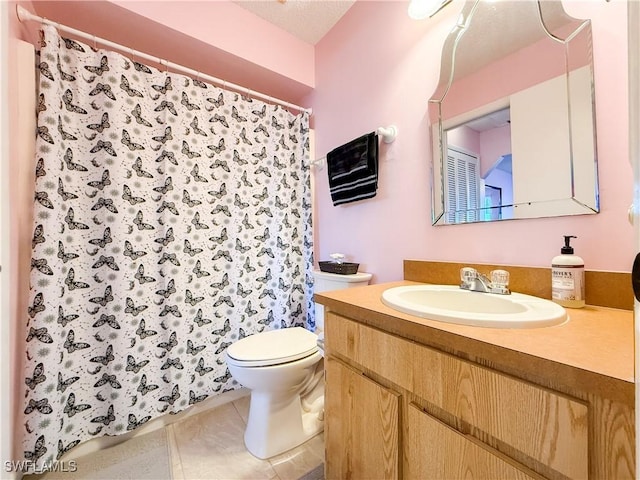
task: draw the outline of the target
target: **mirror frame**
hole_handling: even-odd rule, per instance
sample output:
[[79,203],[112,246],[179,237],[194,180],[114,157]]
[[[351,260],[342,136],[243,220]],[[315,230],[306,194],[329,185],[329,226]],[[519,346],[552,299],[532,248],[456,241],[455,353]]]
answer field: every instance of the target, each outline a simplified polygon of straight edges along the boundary
[[[469,29],[475,14],[480,7],[489,3],[482,0],[469,0],[464,6],[457,22],[445,40],[442,52],[440,81],[433,95],[429,100],[430,131],[432,150],[431,175],[432,205],[432,225],[450,225],[461,223],[484,222],[480,219],[448,222],[445,199],[445,160],[447,156],[447,147],[446,130],[509,106],[508,96],[456,116],[457,123],[449,124],[443,118],[442,105],[456,79],[456,56],[461,39]],[[594,83],[593,76],[593,55],[591,54],[588,62],[590,79],[592,146],[593,163],[585,166],[590,177],[588,187],[579,189],[582,193],[577,196],[576,189],[575,141],[571,139],[571,127],[577,118],[571,115],[570,101],[567,106],[568,113],[568,140],[570,179],[570,197],[544,201],[527,201],[499,206],[504,207],[520,208],[520,213],[530,208],[555,208],[554,212],[546,211],[541,214],[522,215],[515,218],[534,218],[598,213],[600,208],[598,186],[596,128]],[[540,0],[533,0],[528,3],[537,5],[537,18],[541,32],[540,38],[548,38],[561,45],[564,50],[565,67],[563,75],[567,84],[568,100],[571,96],[571,75],[567,68],[570,60],[569,45],[572,39],[581,34],[587,34],[590,47],[592,42],[591,21],[572,18],[565,13],[560,1],[544,0],[545,8],[564,21],[563,25],[572,25],[571,32],[562,34],[552,32],[554,25],[548,27]],[[490,1],[491,8],[499,8],[501,1]],[[480,213],[485,209],[480,206],[475,212]]]

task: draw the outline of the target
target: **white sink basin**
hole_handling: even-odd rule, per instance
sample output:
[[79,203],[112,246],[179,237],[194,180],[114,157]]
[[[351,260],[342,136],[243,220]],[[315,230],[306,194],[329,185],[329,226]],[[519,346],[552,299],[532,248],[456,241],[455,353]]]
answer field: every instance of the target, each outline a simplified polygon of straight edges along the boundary
[[561,324],[569,319],[563,307],[548,300],[532,296],[515,293],[508,295],[474,292],[462,289],[457,286],[424,284],[389,288],[382,293],[382,300],[384,304],[398,311],[437,321],[474,326],[501,328],[531,328],[546,327]]

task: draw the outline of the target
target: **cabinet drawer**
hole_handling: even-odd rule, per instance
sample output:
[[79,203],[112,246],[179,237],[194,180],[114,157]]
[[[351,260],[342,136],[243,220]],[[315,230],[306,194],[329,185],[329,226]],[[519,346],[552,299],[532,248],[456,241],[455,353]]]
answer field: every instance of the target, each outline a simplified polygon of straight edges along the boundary
[[377,330],[328,312],[325,324],[327,353],[341,355],[386,379],[475,428],[569,478],[588,478],[588,409],[585,404],[569,397],[478,365],[439,351]]
[[468,478],[481,479],[541,480],[541,477],[522,466],[518,465],[470,437],[463,435],[411,404],[408,411],[407,465],[404,478],[419,480],[425,479],[436,480],[440,479],[444,480]]

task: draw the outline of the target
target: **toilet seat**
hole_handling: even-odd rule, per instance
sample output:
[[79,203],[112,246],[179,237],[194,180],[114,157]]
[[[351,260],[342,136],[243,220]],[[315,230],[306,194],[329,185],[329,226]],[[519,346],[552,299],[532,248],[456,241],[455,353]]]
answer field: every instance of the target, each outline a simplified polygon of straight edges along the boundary
[[259,333],[242,339],[229,346],[226,351],[227,362],[234,365],[248,367],[258,367],[278,365],[298,360],[309,356],[318,351],[317,336],[313,333],[301,327],[293,327]]

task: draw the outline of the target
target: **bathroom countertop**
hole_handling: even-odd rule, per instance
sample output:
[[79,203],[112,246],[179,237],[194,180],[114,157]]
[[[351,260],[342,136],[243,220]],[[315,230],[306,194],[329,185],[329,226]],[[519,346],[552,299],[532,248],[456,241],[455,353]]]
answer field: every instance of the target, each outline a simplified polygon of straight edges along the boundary
[[634,378],[634,324],[632,311],[587,305],[580,309],[567,309],[570,320],[562,325],[544,328],[518,329],[502,329],[466,326],[434,321],[399,312],[383,304],[381,300],[382,292],[389,288],[420,283],[411,281],[401,281],[315,294],[315,300],[328,310],[376,328],[505,371],[562,391],[573,392],[580,391],[589,394],[598,393],[633,406],[635,393]]

